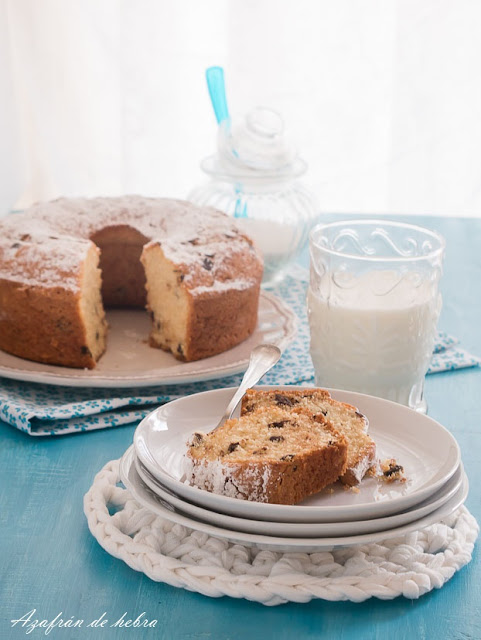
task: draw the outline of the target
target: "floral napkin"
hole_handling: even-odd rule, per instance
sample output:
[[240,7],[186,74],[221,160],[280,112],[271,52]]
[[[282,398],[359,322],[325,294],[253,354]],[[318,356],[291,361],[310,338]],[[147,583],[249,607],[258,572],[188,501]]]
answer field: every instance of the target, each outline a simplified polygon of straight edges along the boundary
[[481,365],[481,359],[470,354],[459,346],[459,339],[442,332],[438,332],[434,351],[429,368],[427,373],[429,374]]
[[[243,374],[238,374],[220,379],[188,384],[126,389],[76,388],[30,383],[0,378],[0,419],[14,427],[31,435],[39,436],[58,435],[114,427],[138,422],[157,406],[181,396],[212,389],[239,385]],[[305,303],[307,284],[307,271],[298,268],[272,291],[294,310],[299,319],[297,335],[286,349],[280,361],[262,380],[262,384],[314,384],[314,373],[309,353],[309,333]],[[441,332],[437,338],[435,349],[428,374],[480,365],[481,359],[471,355],[459,347],[458,340]]]

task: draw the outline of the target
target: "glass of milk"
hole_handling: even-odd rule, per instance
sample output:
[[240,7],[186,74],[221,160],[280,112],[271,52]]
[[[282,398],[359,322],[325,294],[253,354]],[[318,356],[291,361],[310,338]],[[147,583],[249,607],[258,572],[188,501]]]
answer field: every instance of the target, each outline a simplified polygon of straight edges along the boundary
[[439,288],[445,242],[436,232],[409,224],[378,220],[358,220],[319,225],[310,233],[310,282],[307,299],[311,341],[310,350],[318,386],[350,390],[381,397],[406,405],[420,412],[426,412],[427,407],[423,395],[424,378],[433,352],[437,321],[441,307]]

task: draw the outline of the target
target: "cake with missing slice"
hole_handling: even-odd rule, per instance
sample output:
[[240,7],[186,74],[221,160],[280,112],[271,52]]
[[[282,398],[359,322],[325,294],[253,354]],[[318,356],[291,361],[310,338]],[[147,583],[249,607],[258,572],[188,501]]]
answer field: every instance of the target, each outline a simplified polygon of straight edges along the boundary
[[23,213],[8,216],[0,221],[0,349],[16,356],[37,362],[79,368],[94,368],[106,348],[107,335],[106,308],[148,308],[151,321],[149,345],[169,352],[177,359],[190,362],[225,352],[249,337],[256,329],[262,271],[262,258],[253,241],[242,232],[233,218],[210,207],[199,207],[189,202],[162,198],[148,198],[133,195],[107,198],[62,198],[48,203],[38,203]]
[[269,409],[280,408],[291,412],[308,411],[315,415],[324,416],[340,434],[346,438],[348,446],[346,471],[340,477],[341,482],[349,486],[357,485],[362,479],[370,467],[376,464],[376,446],[371,437],[367,434],[368,424],[366,417],[351,405],[334,400],[328,391],[321,389],[274,390],[249,389],[243,398],[241,411],[242,415],[249,415],[250,412],[263,408]]
[[321,413],[314,417],[306,408],[294,412],[275,406],[254,409],[238,419],[227,420],[219,429],[207,434],[195,433],[190,442],[187,453],[190,468],[187,474],[192,484],[211,492],[245,500],[282,504],[295,504],[334,482],[345,472],[348,446],[346,438],[333,427]]

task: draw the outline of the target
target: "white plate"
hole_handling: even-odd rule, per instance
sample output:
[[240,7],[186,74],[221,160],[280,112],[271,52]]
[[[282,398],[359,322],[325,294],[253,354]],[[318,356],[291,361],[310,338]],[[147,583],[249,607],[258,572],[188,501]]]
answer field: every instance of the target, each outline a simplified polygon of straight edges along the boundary
[[243,518],[284,522],[335,522],[361,520],[391,515],[410,508],[431,496],[453,475],[460,462],[459,446],[453,436],[437,422],[404,406],[382,399],[351,392],[332,390],[333,397],[358,407],[369,419],[369,432],[377,444],[380,459],[393,457],[403,466],[408,479],[406,483],[385,483],[373,478],[365,478],[359,486],[359,493],[344,488],[338,483],[294,506],[258,503],[214,494],[190,485],[185,481],[184,470],[186,443],[195,431],[209,431],[218,421],[233,394],[234,389],[220,389],[184,397],[164,405],[151,413],[140,424],[133,435],[136,454],[144,466],[166,487],[186,500],[211,510]]
[[465,475],[462,464],[458,468],[455,473],[442,488],[432,496],[412,509],[392,516],[351,522],[331,523],[291,523],[271,522],[238,518],[224,514],[204,509],[180,498],[163,487],[159,481],[154,478],[135,456],[134,449],[130,446],[125,455],[125,469],[134,464],[140,478],[159,498],[176,508],[178,512],[204,522],[231,529],[255,534],[280,536],[285,537],[307,537],[349,536],[383,531],[406,524],[425,516],[437,509],[454,496],[459,489]]
[[172,354],[148,346],[148,337],[150,330],[150,322],[147,312],[140,310],[112,310],[107,312],[109,327],[107,351],[102,357],[94,370],[76,369],[32,362],[0,351],[0,376],[13,379],[67,386],[86,387],[141,387],[155,385],[167,385],[213,379],[235,374],[245,370],[252,350],[258,344],[268,342],[276,345],[283,351],[296,332],[296,316],[284,302],[263,290],[260,295],[258,323],[255,332],[244,342],[221,354],[194,362],[184,363],[176,360]]
[[136,470],[135,465],[127,466],[125,457],[121,460],[120,469],[120,478],[135,500],[157,515],[188,528],[200,531],[215,537],[225,539],[232,543],[256,547],[273,551],[291,551],[308,553],[332,549],[336,547],[347,547],[356,545],[367,544],[400,536],[411,531],[422,529],[447,517],[463,504],[467,496],[469,487],[467,477],[464,476],[462,484],[454,496],[443,505],[428,515],[403,526],[368,534],[337,537],[305,538],[297,537],[278,537],[247,533],[216,526],[204,522],[182,514],[170,504],[162,500],[143,483]]

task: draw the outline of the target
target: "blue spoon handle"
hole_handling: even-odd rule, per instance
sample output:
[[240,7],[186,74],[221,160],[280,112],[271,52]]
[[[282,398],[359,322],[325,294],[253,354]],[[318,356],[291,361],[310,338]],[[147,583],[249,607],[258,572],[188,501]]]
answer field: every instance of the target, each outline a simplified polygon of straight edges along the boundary
[[229,118],[229,113],[226,98],[224,76],[224,72],[222,67],[215,66],[207,69],[206,72],[206,79],[211,100],[217,121],[219,124]]

